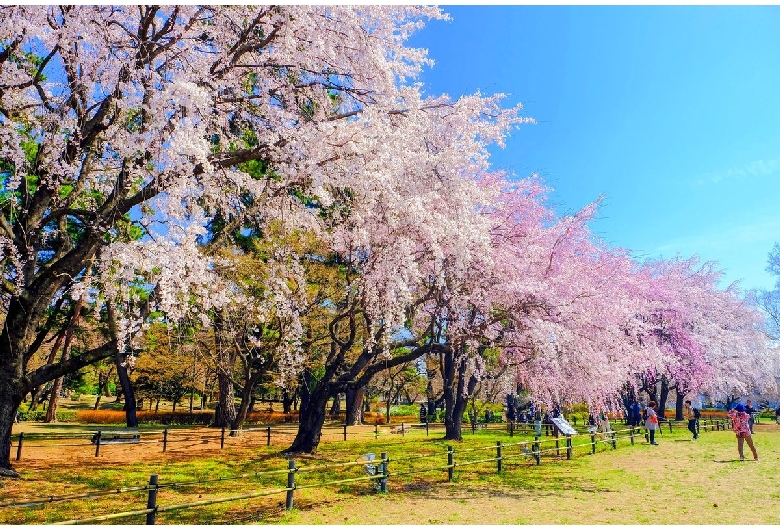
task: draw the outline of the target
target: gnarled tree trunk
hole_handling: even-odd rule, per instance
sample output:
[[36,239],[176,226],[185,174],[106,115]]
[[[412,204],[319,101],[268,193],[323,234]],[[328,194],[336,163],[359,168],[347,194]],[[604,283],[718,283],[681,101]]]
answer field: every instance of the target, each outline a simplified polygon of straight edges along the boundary
[[363,386],[357,389],[347,388],[346,393],[346,423],[349,425],[361,425],[364,419],[363,412],[363,405],[366,388],[367,387]]

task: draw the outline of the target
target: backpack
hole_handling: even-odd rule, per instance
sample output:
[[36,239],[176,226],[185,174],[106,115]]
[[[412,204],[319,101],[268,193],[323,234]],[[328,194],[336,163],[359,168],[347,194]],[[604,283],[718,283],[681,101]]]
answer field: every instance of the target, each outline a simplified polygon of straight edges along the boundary
[[701,414],[698,408],[693,408],[693,414],[695,419],[700,419],[701,415]]

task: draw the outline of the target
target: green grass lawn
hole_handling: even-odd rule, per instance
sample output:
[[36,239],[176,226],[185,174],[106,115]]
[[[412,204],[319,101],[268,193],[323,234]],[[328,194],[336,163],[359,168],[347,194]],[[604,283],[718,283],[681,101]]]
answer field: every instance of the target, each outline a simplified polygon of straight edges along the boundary
[[[546,438],[540,466],[515,443],[529,436],[510,436],[502,431],[464,431],[464,442],[445,442],[436,434],[426,438],[424,430],[415,430],[403,436],[384,434],[374,441],[371,427],[358,439],[322,443],[317,456],[299,455],[294,458],[301,472],[296,475],[295,510],[284,511],[285,493],[159,514],[157,523],[182,524],[225,523],[330,524],[780,524],[780,510],[773,510],[780,499],[776,478],[780,472],[780,426],[762,423],[756,429],[755,439],[761,461],[738,462],[733,432],[703,432],[695,443],[682,427],[660,435],[658,447],[648,446],[640,436],[632,446],[628,437],[619,440],[617,450],[597,440],[597,454],[591,454],[590,438],[580,438],[575,444],[573,460],[567,460],[563,438],[556,453],[551,436]],[[159,483],[188,482],[250,474],[247,478],[160,489],[158,506],[187,503],[285,487],[286,474],[254,476],[255,472],[286,469],[288,460],[275,448],[256,443],[247,448],[238,437],[221,450],[198,451],[182,448],[162,453],[155,447],[133,459],[134,446],[112,447],[101,457],[80,456],[69,460],[66,446],[61,459],[22,460],[17,467],[23,478],[19,480],[0,479],[0,500],[101,490],[147,484],[151,473],[159,474]],[[0,508],[0,523],[40,524],[146,508],[146,491],[33,506]],[[358,460],[368,452],[378,456],[384,450],[390,458],[389,494],[377,494],[369,481],[316,486],[323,483],[367,476],[361,465],[312,468]],[[447,465],[447,445],[454,446],[456,466],[451,483],[444,468],[407,475],[402,473]],[[470,461],[493,458],[499,439],[503,445],[503,472],[497,474],[495,461],[464,465]],[[143,515],[114,521],[118,524],[143,524]]]

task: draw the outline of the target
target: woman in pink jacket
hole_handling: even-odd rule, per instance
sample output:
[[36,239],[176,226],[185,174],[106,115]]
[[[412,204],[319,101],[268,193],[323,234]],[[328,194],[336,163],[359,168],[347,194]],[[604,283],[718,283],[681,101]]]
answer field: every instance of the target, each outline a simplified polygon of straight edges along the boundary
[[750,416],[745,411],[745,407],[741,404],[737,404],[733,409],[728,412],[728,416],[732,421],[734,431],[736,435],[738,448],[739,457],[740,461],[744,461],[744,454],[743,450],[745,440],[751,450],[755,461],[759,460],[756,450],[753,443],[749,424]]

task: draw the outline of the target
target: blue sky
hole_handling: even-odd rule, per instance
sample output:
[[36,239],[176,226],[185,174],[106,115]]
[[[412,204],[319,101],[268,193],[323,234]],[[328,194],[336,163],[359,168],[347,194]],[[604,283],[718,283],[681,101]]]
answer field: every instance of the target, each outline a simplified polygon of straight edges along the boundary
[[765,271],[768,253],[780,236],[780,6],[447,6],[452,22],[433,21],[411,39],[410,45],[427,48],[436,65],[420,77],[428,93],[456,96],[475,92],[511,94],[507,105],[522,101],[526,114],[539,122],[514,132],[505,150],[494,150],[493,166],[510,170],[519,178],[537,171],[554,190],[549,202],[560,214],[572,213],[603,194],[606,199],[592,230],[610,244],[632,250],[639,259],[697,255],[704,260],[715,260],[726,273],[722,286],[739,279],[742,289],[773,287],[775,278]]

